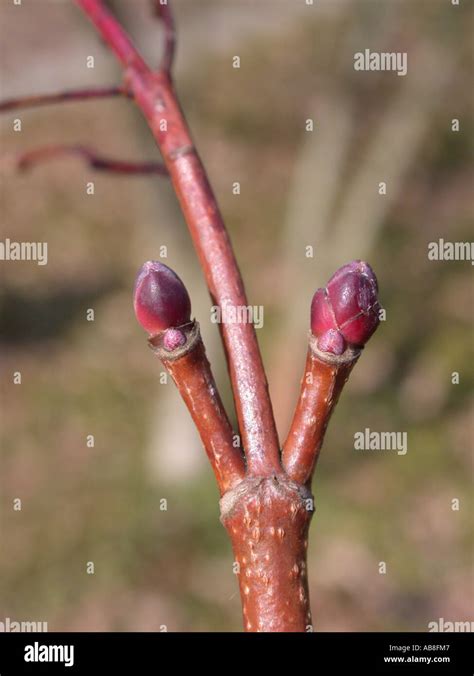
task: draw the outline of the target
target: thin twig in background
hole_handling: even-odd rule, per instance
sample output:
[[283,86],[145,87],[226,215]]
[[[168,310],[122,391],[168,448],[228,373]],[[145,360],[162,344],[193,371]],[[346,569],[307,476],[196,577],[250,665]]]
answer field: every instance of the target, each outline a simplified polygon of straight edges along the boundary
[[46,94],[41,94],[7,99],[0,102],[0,112],[6,112],[19,109],[23,109],[59,103],[72,102],[91,100],[121,96],[129,97],[129,93],[125,87],[121,86],[90,88],[62,91]]
[[48,145],[18,154],[14,158],[14,164],[21,170],[27,170],[38,164],[66,156],[76,155],[82,158],[92,168],[96,170],[125,175],[132,175],[155,174],[167,176],[168,172],[165,166],[161,163],[152,161],[146,162],[136,162],[125,160],[120,160],[114,159],[98,154],[93,150],[81,145]]
[[174,59],[176,43],[176,36],[174,18],[170,6],[167,4],[163,4],[158,0],[153,0],[153,5],[155,14],[161,21],[164,29],[165,39],[165,44],[160,65],[161,70],[170,74]]

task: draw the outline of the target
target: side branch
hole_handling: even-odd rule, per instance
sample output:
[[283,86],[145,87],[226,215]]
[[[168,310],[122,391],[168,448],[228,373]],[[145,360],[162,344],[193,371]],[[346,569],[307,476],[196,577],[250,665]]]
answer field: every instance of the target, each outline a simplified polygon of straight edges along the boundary
[[91,88],[56,92],[47,94],[43,94],[12,98],[0,101],[0,112],[6,112],[12,110],[29,108],[58,103],[121,96],[129,97],[130,95],[127,89],[122,86],[113,86],[109,87]]
[[300,394],[288,436],[283,447],[282,458],[283,466],[292,480],[301,484],[310,483],[319,455],[329,420],[345,384],[361,352],[350,348],[340,357],[319,351],[314,336],[311,335],[305,369],[302,380]]
[[311,306],[311,328],[305,372],[302,381],[301,390],[291,427],[283,448],[282,459],[283,466],[292,480],[304,484],[310,483],[323,441],[329,419],[345,383],[365,344],[376,329],[380,321],[377,280],[371,267],[363,261],[354,261],[338,269],[325,288],[318,289],[314,294]]
[[238,448],[233,446],[234,434],[220,397],[205,351],[197,323],[193,322],[176,330],[185,337],[186,342],[182,345],[165,347],[170,335],[170,332],[161,333],[149,340],[150,346],[160,358],[173,379],[192,417],[215,475],[221,496],[234,487],[244,478],[245,472],[244,461]]
[[136,279],[134,291],[134,310],[139,323],[149,335],[149,345],[159,357],[173,379],[194,421],[215,474],[221,496],[242,480],[245,474],[244,460],[238,447],[234,445],[234,433],[224,408],[208,362],[197,322],[191,320],[191,301],[185,285],[174,271],[158,261],[147,261],[141,268]]
[[21,170],[26,170],[42,162],[56,159],[64,156],[73,155],[77,155],[84,159],[90,167],[96,170],[125,175],[136,175],[155,174],[167,176],[168,172],[164,164],[156,162],[136,162],[109,158],[98,154],[94,151],[82,145],[50,145],[34,149],[20,154],[15,157],[15,165]]

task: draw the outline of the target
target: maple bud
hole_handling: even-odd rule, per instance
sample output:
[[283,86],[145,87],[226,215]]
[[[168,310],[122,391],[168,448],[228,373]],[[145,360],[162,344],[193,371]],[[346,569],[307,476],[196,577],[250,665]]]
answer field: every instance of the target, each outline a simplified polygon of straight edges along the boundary
[[311,306],[311,331],[318,339],[318,346],[323,351],[339,355],[346,349],[346,343],[360,347],[366,343],[377,327],[380,320],[379,316],[380,306],[378,300],[378,286],[376,277],[370,266],[362,261],[354,261],[343,266],[332,276],[324,289],[318,289],[314,295]]
[[318,344],[319,349],[324,352],[329,352],[336,355],[340,355],[346,350],[346,344],[342,334],[339,330],[329,329],[319,337]]
[[[134,306],[136,317],[141,326],[152,336],[169,329],[179,327],[190,321],[191,305],[189,296],[183,283],[173,270],[158,261],[148,261],[141,268],[136,279],[134,291]],[[171,334],[168,338],[169,349],[174,349],[171,345],[179,346],[181,338],[177,335]]]
[[182,346],[186,343],[186,334],[182,331],[176,328],[170,328],[165,331],[163,337],[163,345],[164,349],[168,351],[172,351]]

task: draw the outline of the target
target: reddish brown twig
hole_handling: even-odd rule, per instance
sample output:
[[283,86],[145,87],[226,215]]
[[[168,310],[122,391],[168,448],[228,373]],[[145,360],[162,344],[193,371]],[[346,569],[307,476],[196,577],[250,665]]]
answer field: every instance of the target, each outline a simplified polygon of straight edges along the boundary
[[217,389],[205,351],[197,323],[193,322],[185,327],[181,326],[180,331],[185,333],[187,342],[171,351],[167,350],[163,347],[163,332],[148,340],[149,344],[159,357],[173,379],[195,423],[214,472],[221,495],[231,489],[245,477],[245,466],[243,458],[238,448],[233,446],[234,434]]
[[360,351],[350,347],[340,356],[324,353],[318,349],[315,337],[310,335],[306,364],[301,383],[301,390],[289,433],[283,447],[282,462],[289,477],[297,483],[310,485],[313,472],[317,462],[327,426],[331,415],[352,369],[360,355]]
[[93,169],[100,171],[105,171],[117,174],[130,175],[156,174],[164,176],[168,175],[167,169],[162,163],[154,162],[137,162],[118,160],[99,155],[94,151],[82,145],[48,145],[21,153],[15,158],[15,163],[20,170],[26,170],[41,162],[52,160],[65,156],[73,155],[77,155],[84,159]]
[[302,379],[301,390],[291,427],[283,448],[282,463],[290,478],[301,484],[310,485],[312,476],[330,417],[346,381],[360,354],[362,348],[379,325],[378,285],[374,272],[368,264],[362,261],[353,261],[336,271],[325,288],[318,289],[314,294],[311,306],[311,328],[305,372]]
[[122,86],[113,86],[109,87],[89,88],[63,91],[46,94],[33,95],[21,97],[16,97],[0,101],[0,112],[6,112],[11,110],[29,108],[58,103],[79,101],[118,96],[130,96],[128,90]]
[[249,476],[221,499],[221,519],[226,528],[232,542],[237,571],[242,602],[244,630],[254,632],[298,632],[313,631],[307,580],[307,562],[308,530],[314,507],[311,493],[308,489],[291,481],[284,475],[263,478]]
[[[228,305],[240,308],[248,305],[242,280],[218,206],[192,139],[167,73],[162,70],[156,74],[147,66],[122,27],[100,0],[75,0],[79,4],[126,70],[126,81],[149,124],[170,174],[204,272],[210,293],[216,305]],[[226,350],[240,431],[249,469],[256,475],[267,476],[281,472],[277,434],[264,371],[253,325],[249,323],[222,324],[220,326]]]

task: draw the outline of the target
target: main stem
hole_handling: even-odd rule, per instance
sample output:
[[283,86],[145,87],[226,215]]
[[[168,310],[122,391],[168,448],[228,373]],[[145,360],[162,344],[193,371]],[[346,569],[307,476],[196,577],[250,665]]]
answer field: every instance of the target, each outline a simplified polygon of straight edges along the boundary
[[291,481],[284,474],[268,478],[248,477],[221,498],[221,520],[226,528],[232,543],[235,558],[234,569],[239,581],[245,632],[307,632],[313,630],[312,625],[307,575],[307,553],[309,525],[314,508],[312,495],[307,488]]
[[[134,98],[146,118],[166,164],[199,258],[213,302],[222,308],[229,306],[236,308],[248,305],[243,283],[224,223],[206,173],[193,142],[168,73],[164,70],[155,73],[148,67],[115,17],[105,8],[100,0],[76,0],[77,4],[83,9],[124,67],[126,83]],[[239,426],[249,471],[256,476],[268,476],[282,471],[279,459],[279,445],[266,378],[254,328],[251,323],[221,323],[220,327],[226,352],[234,396]]]

